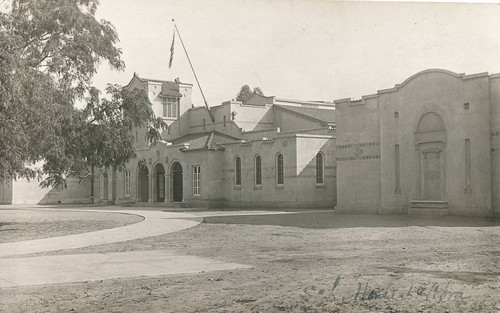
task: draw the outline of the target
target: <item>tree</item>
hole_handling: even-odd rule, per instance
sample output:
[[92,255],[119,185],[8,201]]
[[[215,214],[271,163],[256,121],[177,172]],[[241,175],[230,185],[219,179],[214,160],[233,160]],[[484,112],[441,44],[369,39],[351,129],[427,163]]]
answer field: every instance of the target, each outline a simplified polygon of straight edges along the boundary
[[166,129],[166,123],[160,118],[156,118],[152,109],[151,104],[144,90],[127,91],[116,85],[108,85],[106,90],[111,99],[99,98],[100,92],[95,88],[91,89],[86,108],[82,110],[75,110],[72,115],[62,123],[61,135],[60,139],[65,143],[62,150],[47,154],[42,171],[48,176],[42,183],[43,187],[54,186],[65,186],[65,178],[69,176],[84,179],[89,178],[91,182],[91,194],[93,202],[94,189],[93,182],[96,169],[122,169],[130,159],[136,155],[133,145],[134,138],[132,132],[134,127],[149,127],[147,137],[150,142],[154,143],[161,139],[160,131]]
[[255,94],[263,95],[263,94],[262,90],[258,87],[254,87],[253,92],[249,86],[250,85],[244,85],[240,90],[240,91],[237,95],[236,100],[241,102],[245,101]]
[[[112,24],[105,20],[97,21],[94,16],[98,6],[98,0],[13,0],[7,13],[0,12],[0,182],[20,176],[31,178],[47,175],[41,186],[65,185],[65,177],[70,176],[82,178],[90,177],[94,167],[120,167],[134,155],[132,144],[132,127],[140,125],[151,127],[148,138],[153,142],[159,138],[159,131],[166,125],[154,117],[151,106],[144,93],[122,91],[119,86],[108,86],[107,91],[111,99],[99,99],[100,92],[90,84],[99,65],[105,60],[113,70],[123,70],[125,65],[121,58],[121,51],[117,46],[118,36]],[[42,169],[33,169],[29,166],[41,160],[45,162]],[[76,101],[85,101],[88,105],[81,110],[74,107]]]

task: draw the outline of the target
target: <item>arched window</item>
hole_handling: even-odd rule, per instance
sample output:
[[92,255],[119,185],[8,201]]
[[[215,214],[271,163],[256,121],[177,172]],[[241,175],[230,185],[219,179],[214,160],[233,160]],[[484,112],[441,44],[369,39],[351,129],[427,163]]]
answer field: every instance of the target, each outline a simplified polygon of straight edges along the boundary
[[241,158],[237,156],[235,159],[235,185],[237,186],[241,186]]
[[256,155],[255,158],[255,185],[258,186],[262,185],[262,172],[261,157],[260,155]]
[[444,130],[444,124],[442,119],[439,114],[438,114],[434,112],[428,112],[423,115],[420,120],[417,127],[417,131],[420,132],[439,131]]
[[319,184],[324,184],[324,156],[322,152],[318,152],[316,156],[316,183]]
[[283,156],[280,152],[276,157],[276,184],[279,185],[283,185],[284,183],[284,163]]

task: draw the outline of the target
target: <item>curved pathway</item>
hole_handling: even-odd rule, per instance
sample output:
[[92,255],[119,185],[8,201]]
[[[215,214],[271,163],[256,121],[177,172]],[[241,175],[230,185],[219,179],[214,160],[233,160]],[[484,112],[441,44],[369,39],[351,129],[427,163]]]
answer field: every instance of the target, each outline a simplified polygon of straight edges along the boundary
[[[106,210],[81,210],[84,212],[95,212],[122,213],[139,215],[144,217],[143,221],[125,226],[108,229],[92,232],[56,237],[52,237],[41,239],[6,243],[0,244],[0,258],[7,257],[60,250],[65,249],[72,249],[124,241],[165,234],[193,227],[201,222],[187,219],[195,216],[183,213],[131,210],[118,210],[114,211]],[[50,209],[64,211],[69,209]]]
[[129,277],[128,278],[187,273],[197,273],[211,271],[249,268],[248,265],[229,263],[217,260],[182,254],[177,251],[167,250],[137,251],[87,254],[36,256],[32,257],[26,256],[28,254],[78,248],[94,245],[106,244],[165,234],[189,228],[198,225],[199,221],[191,220],[194,216],[189,214],[153,211],[125,210],[71,210],[76,211],[111,212],[134,214],[143,216],[144,220],[134,224],[98,231],[72,235],[25,241],[0,244],[0,288],[75,282],[82,282]]

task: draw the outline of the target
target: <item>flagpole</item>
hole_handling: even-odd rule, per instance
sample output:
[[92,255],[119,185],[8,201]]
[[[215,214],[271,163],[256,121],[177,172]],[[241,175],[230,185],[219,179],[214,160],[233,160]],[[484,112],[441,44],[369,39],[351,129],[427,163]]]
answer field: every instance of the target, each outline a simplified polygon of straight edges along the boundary
[[178,35],[186,55],[191,68],[198,86],[202,95],[204,102],[209,114],[211,119],[214,124],[215,122],[215,118],[212,113],[209,107],[207,102],[195,71],[189,56],[186,48],[183,42],[182,38],[176,25],[174,19],[172,19],[172,22],[174,22],[174,26],[176,31]]

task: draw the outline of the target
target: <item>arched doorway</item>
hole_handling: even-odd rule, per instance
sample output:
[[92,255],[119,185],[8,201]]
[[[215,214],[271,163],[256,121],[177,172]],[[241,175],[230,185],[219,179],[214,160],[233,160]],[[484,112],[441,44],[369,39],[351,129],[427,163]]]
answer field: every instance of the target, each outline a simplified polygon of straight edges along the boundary
[[155,167],[154,172],[156,184],[155,182],[155,198],[154,196],[155,202],[164,202],[165,200],[165,170],[162,164],[157,164]]
[[415,141],[417,145],[418,161],[417,165],[418,187],[418,196],[419,200],[445,200],[445,175],[446,157],[445,152],[446,132],[442,118],[436,112],[428,112],[423,115],[419,121],[415,135]]
[[149,188],[149,178],[148,180],[149,172],[147,166],[143,165],[140,165],[138,170],[137,183],[137,201],[140,202],[148,202],[149,196],[148,198]]
[[175,162],[172,166],[172,173],[173,197],[173,202],[182,202],[183,200],[183,171],[182,167],[179,162]]

